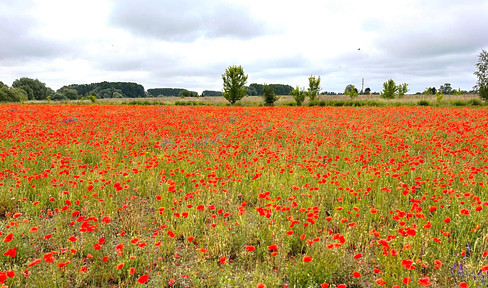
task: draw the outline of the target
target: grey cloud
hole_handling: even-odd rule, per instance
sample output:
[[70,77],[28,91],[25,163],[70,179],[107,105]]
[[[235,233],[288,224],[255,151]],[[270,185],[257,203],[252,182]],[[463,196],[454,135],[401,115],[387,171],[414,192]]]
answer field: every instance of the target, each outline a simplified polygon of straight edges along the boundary
[[12,65],[23,61],[27,59],[38,58],[44,58],[56,55],[67,48],[67,46],[51,41],[44,39],[37,35],[35,29],[36,21],[22,12],[25,7],[20,6],[11,9],[14,11],[3,10],[3,13],[0,4],[0,22],[2,26],[2,32],[0,36],[0,61],[5,65]]
[[[460,53],[469,53],[475,51],[479,51],[483,48],[488,46],[488,23],[486,20],[486,10],[473,8],[473,9],[461,11],[457,14],[450,15],[442,19],[442,25],[436,23],[427,17],[424,23],[413,23],[408,26],[385,29],[384,33],[379,40],[379,48],[388,54],[398,57],[412,58],[425,57],[430,57],[434,55],[444,55]],[[465,20],[470,18],[470,22]]]
[[225,1],[202,1],[182,0],[176,1],[166,0],[162,1],[150,0],[135,1],[126,0],[117,1],[111,15],[111,21],[112,25],[126,29],[134,33],[167,41],[180,41],[185,42],[194,40],[201,37],[213,38],[226,37],[232,38],[247,39],[263,35],[268,32],[259,19],[254,19],[248,10],[239,6],[233,6]]

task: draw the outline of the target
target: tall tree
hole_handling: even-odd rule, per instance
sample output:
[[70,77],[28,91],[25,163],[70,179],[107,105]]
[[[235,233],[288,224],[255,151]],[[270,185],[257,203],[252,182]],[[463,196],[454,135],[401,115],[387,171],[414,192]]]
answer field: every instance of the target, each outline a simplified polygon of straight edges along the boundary
[[230,66],[226,69],[225,74],[222,74],[223,84],[223,97],[233,105],[244,97],[246,96],[247,89],[244,87],[247,81],[248,76],[244,74],[244,69],[240,66]]
[[478,70],[473,73],[478,77],[477,83],[474,89],[478,91],[481,98],[487,101],[488,101],[488,51],[487,51],[483,49],[479,56],[478,61],[476,65],[477,69]]
[[309,87],[307,93],[311,102],[316,101],[321,88],[320,86],[320,82],[321,80],[319,75],[316,79],[316,77],[312,75],[309,78]]

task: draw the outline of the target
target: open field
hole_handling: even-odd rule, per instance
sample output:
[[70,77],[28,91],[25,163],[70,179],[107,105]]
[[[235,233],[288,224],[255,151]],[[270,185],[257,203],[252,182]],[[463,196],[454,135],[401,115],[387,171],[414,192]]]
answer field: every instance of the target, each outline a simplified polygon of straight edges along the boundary
[[[222,97],[188,97],[184,98],[176,97],[153,97],[155,98],[131,99],[102,99],[96,100],[102,103],[108,103],[120,104],[123,102],[134,101],[146,101],[165,104],[168,105],[173,105],[177,102],[193,101],[199,103],[204,103],[209,105],[226,106],[229,102]],[[360,95],[353,100],[356,101],[373,101],[388,105],[394,104],[415,105],[421,100],[429,101],[433,106],[436,102],[436,95],[406,95],[400,99],[396,99],[390,100],[379,97],[379,95]],[[467,101],[471,99],[479,99],[479,95],[469,94],[464,95],[444,95],[443,100],[444,104],[448,105],[453,101]],[[245,106],[258,106],[263,104],[263,100],[261,96],[248,96],[241,99],[238,103]],[[350,97],[346,95],[321,95],[318,101],[351,101]],[[295,102],[292,96],[283,96],[274,104],[278,106]],[[305,106],[309,104],[309,100],[307,97],[303,105]]]
[[12,287],[257,287],[260,283],[270,287],[438,287],[488,287],[488,110],[484,108],[384,107],[197,107],[102,105],[1,105],[0,113],[0,283]]
[[[442,107],[455,106],[481,106],[487,104],[480,99],[479,95],[471,94],[463,95],[444,95],[441,103],[436,103],[436,95],[407,95],[398,99],[384,99],[377,95],[360,95],[353,99],[346,95],[321,95],[316,104],[318,106],[414,106],[419,105],[419,101],[427,101],[428,106],[438,106]],[[113,98],[97,99],[95,103],[110,105],[119,105],[123,104],[136,105],[186,105],[229,106],[229,102],[222,97],[149,97],[145,98]],[[263,106],[263,98],[260,96],[247,96],[236,103],[236,106]],[[72,100],[56,102],[56,101],[37,100],[24,102],[28,104],[91,104],[89,100]],[[275,106],[293,106],[295,102],[292,96],[282,96],[279,100],[275,102]],[[302,106],[309,106],[309,100],[307,97]],[[476,103],[469,103],[474,100]],[[359,103],[364,105],[356,105]]]

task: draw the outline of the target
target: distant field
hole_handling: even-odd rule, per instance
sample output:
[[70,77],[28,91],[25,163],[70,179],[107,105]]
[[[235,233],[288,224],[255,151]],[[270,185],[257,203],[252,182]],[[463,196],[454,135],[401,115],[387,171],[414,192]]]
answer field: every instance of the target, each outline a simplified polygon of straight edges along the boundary
[[[171,105],[177,102],[192,101],[214,105],[225,105],[229,102],[222,97],[189,97],[185,98],[175,97],[151,97],[149,98],[139,98],[135,99],[131,98],[115,99],[97,99],[101,103],[118,103],[137,100],[156,102],[160,102]],[[410,105],[416,104],[419,100],[426,100],[434,104],[436,100],[436,95],[406,95],[402,98],[389,100],[379,97],[379,95],[361,95],[353,99],[359,101],[376,101],[384,103],[396,103],[401,102]],[[466,101],[472,99],[479,99],[479,95],[470,94],[465,95],[444,95],[443,102],[455,101]],[[239,101],[243,105],[257,106],[263,103],[263,100],[261,96],[248,96]],[[327,95],[322,95],[318,100],[329,101],[351,101],[350,97],[346,95],[335,95],[331,96]],[[292,96],[282,96],[274,105],[282,105],[295,102]],[[307,98],[303,105],[308,105],[308,98]]]

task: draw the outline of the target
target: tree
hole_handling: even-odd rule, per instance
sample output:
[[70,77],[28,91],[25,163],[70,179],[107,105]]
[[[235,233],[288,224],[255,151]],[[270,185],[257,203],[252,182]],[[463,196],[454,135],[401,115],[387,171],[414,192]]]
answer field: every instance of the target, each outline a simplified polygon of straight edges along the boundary
[[301,106],[305,99],[306,95],[305,91],[297,86],[296,87],[296,88],[289,93],[293,96],[293,97],[297,105],[297,106]]
[[358,95],[358,90],[354,85],[350,84],[348,85],[347,85],[345,89],[344,94],[349,96],[351,99],[357,97]]
[[205,90],[202,92],[202,96],[222,96],[222,92],[221,91]]
[[266,106],[273,106],[274,104],[281,96],[277,96],[274,92],[274,89],[272,85],[270,85],[264,84],[263,87],[263,95],[262,95],[264,102]]
[[319,94],[321,88],[320,85],[320,77],[319,75],[317,79],[315,76],[311,75],[309,78],[309,87],[307,93],[308,96],[311,102],[314,102]]
[[37,79],[33,79],[25,77],[22,77],[22,78],[15,80],[12,85],[12,88],[20,88],[27,92],[30,101],[31,100],[45,100],[48,94],[48,89],[45,84],[46,83],[41,82]]
[[[20,101],[20,97],[17,93],[21,91],[24,93],[26,92],[22,90],[17,88],[9,89],[9,87],[1,82],[0,83],[0,102],[18,102]],[[18,89],[20,91],[14,91]]]
[[434,87],[429,87],[425,89],[422,94],[427,95],[435,95],[437,91],[438,90]]
[[444,94],[451,94],[452,92],[452,88],[450,83],[445,83],[445,84],[440,86],[439,91]]
[[198,93],[193,91],[190,91],[186,89],[182,89],[179,93],[178,96],[182,98],[187,97],[194,97],[198,96]]
[[400,84],[397,86],[393,80],[389,79],[388,81],[383,83],[383,89],[380,95],[380,97],[387,99],[393,99],[397,97],[399,98],[404,96],[408,91],[408,84],[406,83]]
[[244,74],[244,69],[240,66],[230,66],[226,69],[225,74],[222,74],[223,84],[223,97],[233,105],[244,97],[246,96],[247,89],[244,87],[247,81],[248,76]]
[[[62,98],[66,98],[70,100],[77,100],[79,97],[77,90],[65,87],[62,87],[56,91],[56,94],[61,94],[65,97],[56,96],[56,99],[59,98],[61,98],[61,100],[66,100]],[[50,98],[53,100],[55,100],[54,98]]]
[[409,90],[408,88],[408,84],[406,83],[402,83],[404,84],[399,84],[398,87],[398,97],[400,98],[404,96],[408,91]]
[[479,56],[478,61],[476,65],[477,69],[478,70],[473,73],[478,77],[477,83],[474,88],[476,90],[479,92],[480,98],[484,99],[484,100],[488,101],[488,51],[487,51],[483,49]]
[[398,89],[398,88],[395,83],[394,80],[390,79],[388,81],[383,83],[383,90],[380,95],[380,97],[387,99],[391,99],[395,98],[395,94],[397,93]]
[[364,94],[366,95],[370,95],[371,91],[372,90],[368,87],[364,90]]

